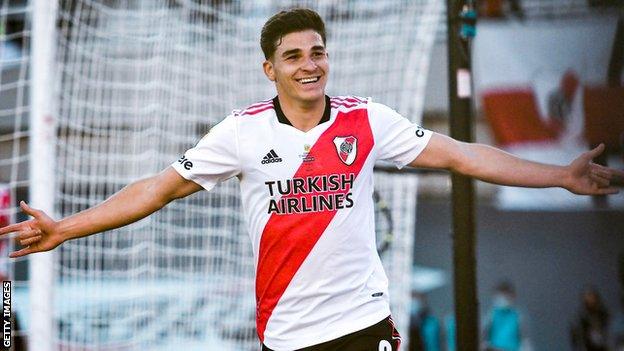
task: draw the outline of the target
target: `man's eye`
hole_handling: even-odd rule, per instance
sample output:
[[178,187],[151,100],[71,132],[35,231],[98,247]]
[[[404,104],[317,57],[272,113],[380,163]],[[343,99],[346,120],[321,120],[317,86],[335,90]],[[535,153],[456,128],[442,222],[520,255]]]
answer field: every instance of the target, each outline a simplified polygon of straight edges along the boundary
[[293,60],[297,58],[297,56],[289,56],[285,59],[289,60]]

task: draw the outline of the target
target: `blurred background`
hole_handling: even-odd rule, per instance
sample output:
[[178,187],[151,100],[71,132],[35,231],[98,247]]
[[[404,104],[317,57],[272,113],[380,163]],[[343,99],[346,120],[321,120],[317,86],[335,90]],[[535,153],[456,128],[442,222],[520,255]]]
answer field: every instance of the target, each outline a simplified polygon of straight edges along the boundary
[[[273,96],[274,90],[260,71],[259,29],[268,17],[284,7],[307,6],[318,10],[327,23],[332,72],[328,94],[369,96],[392,107],[418,124],[448,135],[448,64],[445,3],[437,0],[329,1],[70,0],[56,1],[3,0],[0,9],[0,181],[2,185],[0,219],[2,225],[25,219],[16,204],[28,199],[34,207],[50,209],[57,219],[99,203],[129,182],[162,170],[230,111]],[[214,189],[174,203],[161,212],[126,228],[64,244],[48,256],[18,260],[5,259],[16,246],[11,240],[2,241],[0,262],[3,276],[14,281],[13,307],[18,320],[13,350],[141,350],[198,349],[251,350],[257,348],[253,318],[253,263],[235,179]],[[474,139],[533,160],[563,165],[603,141],[608,149],[598,162],[624,170],[624,0],[481,0],[474,3],[478,15],[477,34],[470,46],[473,67]],[[477,280],[483,350],[624,350],[624,195],[579,198],[561,189],[528,189],[501,187],[477,182]],[[390,278],[393,313],[410,350],[463,350],[456,343],[453,298],[453,249],[449,175],[437,173],[391,173],[382,166],[376,174],[378,226],[393,235],[392,244],[380,252]],[[48,329],[43,338],[31,332]]]
[[[624,245],[624,217],[621,194],[605,199],[575,196],[561,189],[526,189],[495,186],[477,182],[477,280],[483,347],[508,350],[526,349],[543,350],[622,350],[622,281]],[[607,143],[607,155],[599,162],[623,169],[624,154],[622,150],[624,114],[622,80],[623,27],[621,1],[479,1],[479,19],[472,52],[475,95],[475,135],[477,141],[498,146],[517,155],[537,161],[566,164],[582,151],[602,142]],[[426,300],[428,308],[419,308],[421,315],[415,318],[425,336],[424,350],[446,349],[453,324],[452,240],[451,211],[448,200],[450,189],[449,178],[427,175],[421,177],[417,212],[418,226],[414,249],[415,264],[430,268],[432,289],[416,295],[418,300]],[[447,49],[445,41],[437,40],[432,52],[433,58],[428,77],[423,122],[426,127],[446,133],[448,129],[447,96],[448,92]],[[601,297],[602,309],[586,307],[585,296],[594,291]],[[501,311],[519,311],[519,328],[514,317],[500,318]],[[510,309],[499,297],[514,295]],[[509,285],[516,291],[512,294],[501,292],[501,286]],[[584,345],[592,332],[596,336],[595,345]],[[520,337],[502,328],[521,330]],[[442,337],[431,331],[436,324]],[[429,340],[441,340],[439,348]]]

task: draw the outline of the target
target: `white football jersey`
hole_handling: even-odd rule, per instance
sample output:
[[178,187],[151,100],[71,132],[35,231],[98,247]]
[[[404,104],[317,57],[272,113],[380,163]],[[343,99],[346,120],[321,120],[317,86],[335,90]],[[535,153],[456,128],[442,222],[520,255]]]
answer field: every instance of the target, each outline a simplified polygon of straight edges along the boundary
[[277,351],[298,349],[328,341],[373,325],[389,315],[388,282],[376,249],[374,223],[373,168],[377,160],[391,161],[400,168],[414,160],[426,146],[433,133],[409,121],[387,106],[357,97],[326,97],[325,115],[317,126],[306,132],[292,127],[280,109],[278,98],[257,103],[243,110],[235,111],[218,124],[177,162],[172,165],[182,176],[209,190],[221,181],[235,176],[239,178],[243,205],[255,256],[256,274],[257,330],[260,340],[268,347]]

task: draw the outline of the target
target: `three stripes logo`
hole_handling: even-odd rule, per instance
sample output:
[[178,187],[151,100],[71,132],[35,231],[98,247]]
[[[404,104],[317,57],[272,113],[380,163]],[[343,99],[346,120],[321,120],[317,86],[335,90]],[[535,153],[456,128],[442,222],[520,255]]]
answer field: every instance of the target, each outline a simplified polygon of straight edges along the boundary
[[265,164],[282,162],[282,158],[279,157],[273,149],[271,149],[263,158],[261,162],[261,164]]

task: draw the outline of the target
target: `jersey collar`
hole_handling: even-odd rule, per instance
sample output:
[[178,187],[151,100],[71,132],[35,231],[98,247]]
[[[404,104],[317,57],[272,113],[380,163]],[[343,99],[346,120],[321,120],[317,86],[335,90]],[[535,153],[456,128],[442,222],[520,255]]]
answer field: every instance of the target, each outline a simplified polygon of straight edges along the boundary
[[[278,120],[280,123],[292,126],[291,122],[287,118],[283,112],[277,96],[273,98],[273,104]],[[325,107],[324,112],[319,124],[329,121],[330,118],[331,108],[330,96],[325,95]]]

